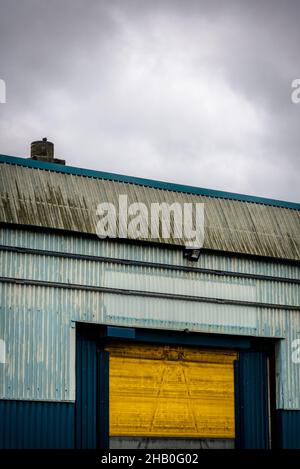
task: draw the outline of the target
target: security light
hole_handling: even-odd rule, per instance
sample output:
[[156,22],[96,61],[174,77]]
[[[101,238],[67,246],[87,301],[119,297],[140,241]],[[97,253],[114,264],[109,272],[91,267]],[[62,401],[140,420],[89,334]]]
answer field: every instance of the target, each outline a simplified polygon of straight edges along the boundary
[[185,247],[184,253],[184,257],[191,261],[197,262],[199,259],[201,250],[199,248],[195,248]]

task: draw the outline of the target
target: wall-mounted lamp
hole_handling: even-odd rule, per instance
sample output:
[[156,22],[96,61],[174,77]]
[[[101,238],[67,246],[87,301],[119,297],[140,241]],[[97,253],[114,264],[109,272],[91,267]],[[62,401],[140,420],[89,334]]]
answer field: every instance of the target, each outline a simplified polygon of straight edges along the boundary
[[201,250],[198,248],[185,247],[184,252],[184,257],[188,259],[190,261],[197,262],[199,259]]

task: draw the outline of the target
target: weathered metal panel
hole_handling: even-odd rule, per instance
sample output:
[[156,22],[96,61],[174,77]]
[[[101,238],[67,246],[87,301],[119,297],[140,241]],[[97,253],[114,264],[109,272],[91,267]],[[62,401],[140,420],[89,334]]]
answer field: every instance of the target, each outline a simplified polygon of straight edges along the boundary
[[[65,253],[101,257],[106,257],[114,259],[126,259],[134,261],[140,261],[193,268],[195,264],[190,262],[184,257],[181,249],[171,249],[167,246],[162,247],[158,246],[131,244],[105,240],[96,238],[82,237],[78,235],[68,235],[46,232],[32,231],[2,227],[0,230],[0,244],[6,246],[20,247]],[[284,277],[292,279],[300,279],[300,265],[279,263],[256,259],[238,257],[237,255],[225,256],[221,254],[215,254],[202,252],[196,267],[213,270],[261,275],[265,275],[273,277]]]
[[142,327],[181,330],[187,329],[193,331],[211,332],[252,335],[256,335],[257,329],[257,313],[255,308],[219,304],[215,304],[173,300],[173,299],[144,298],[133,295],[125,298],[123,295],[111,294],[110,295],[104,294],[103,301],[103,307],[105,311],[105,319],[108,323],[113,324],[130,327]]
[[108,262],[100,262],[59,257],[53,257],[31,254],[23,254],[0,250],[0,277],[6,277],[27,280],[43,281],[90,287],[101,287],[159,293],[186,295],[193,297],[203,297],[227,300],[234,300],[300,307],[300,285],[284,282],[236,277],[227,275],[226,277],[207,273],[180,271],[181,270],[167,271],[163,268],[146,267],[131,265],[112,264]]
[[285,340],[279,341],[277,348],[277,398],[278,408],[287,409],[300,409],[300,363],[294,358],[295,346],[299,348],[300,314],[293,312],[285,316],[285,327],[286,329]]
[[[47,287],[7,283],[1,286],[0,338],[5,339],[7,352],[7,364],[0,364],[0,397],[12,399],[75,400],[75,348],[74,325],[75,321],[90,322],[119,326],[182,330],[250,336],[278,338],[277,353],[277,406],[286,409],[300,409],[300,366],[292,361],[293,341],[299,337],[300,325],[300,312],[268,308],[222,304],[223,298],[238,298],[272,302],[299,305],[299,284],[234,277],[151,267],[127,266],[105,262],[64,258],[63,253],[74,253],[108,257],[141,260],[178,265],[186,265],[179,250],[137,246],[70,236],[52,235],[48,233],[35,233],[23,230],[1,229],[0,234],[0,243],[62,252],[62,257],[55,257],[30,254],[3,252],[2,273],[21,278],[40,278],[69,283],[78,282],[84,285],[103,285],[127,289],[177,293],[202,294],[219,298],[220,303],[210,303],[164,298],[106,293],[94,291]],[[206,254],[200,257],[200,266],[220,271],[242,272],[299,279],[300,267]]]
[[[1,333],[6,342],[7,350],[7,364],[0,364],[0,390],[3,397],[24,399],[71,400],[75,399],[71,378],[74,372],[74,351],[72,347],[73,321],[83,321],[124,326],[182,330],[186,328],[192,331],[285,338],[279,342],[278,348],[277,365],[278,405],[284,408],[300,408],[299,381],[299,365],[292,362],[292,342],[300,329],[299,314],[285,311],[235,307],[224,305],[207,305],[190,302],[142,298],[133,296],[109,295],[96,292],[70,290],[7,284],[3,284],[1,293],[6,305],[1,307]],[[26,306],[22,301],[27,297]]]
[[[83,233],[96,233],[97,216],[96,211],[98,204],[102,202],[111,202],[118,208],[118,195],[123,194],[128,196],[128,204],[137,202],[144,203],[149,211],[151,203],[205,203],[205,232],[204,247],[210,249],[278,258],[300,260],[300,210],[248,202],[160,189],[111,180],[92,178],[2,163],[0,177],[1,198],[0,217],[1,222],[63,229]],[[168,238],[146,238],[150,240],[166,244],[185,244],[183,240],[172,236]]]
[[282,207],[299,210],[300,204],[293,202],[281,201],[273,199],[253,196],[221,191],[202,188],[142,178],[129,176],[106,172],[63,165],[59,165],[30,158],[23,158],[5,155],[0,155],[0,163],[18,165],[24,167],[53,171],[57,173],[76,175],[104,180],[124,182],[131,184],[137,184],[144,187],[152,187],[158,189],[164,189],[178,192],[189,193],[199,195],[203,195],[233,200],[239,200],[248,202],[257,203],[278,207]]
[[[88,321],[103,322],[102,309],[102,295],[96,294],[92,292],[33,287],[29,289],[21,285],[2,284],[1,293],[3,300],[1,304],[1,336],[5,339],[7,350],[7,362],[0,365],[0,384],[1,396],[12,399],[57,400],[74,400],[74,366],[75,354],[73,340],[73,319],[80,318]],[[22,300],[26,297],[26,303]]]
[[0,449],[71,449],[75,447],[74,421],[74,404],[24,401],[0,400]]
[[[6,324],[4,335],[8,349],[7,364],[2,365],[2,391],[6,397],[15,398],[72,399],[74,395],[69,383],[72,372],[72,350],[70,346],[70,338],[72,334],[72,320],[85,320],[98,323],[128,326],[161,328],[178,330],[186,328],[197,331],[252,335],[276,337],[284,336],[284,330],[275,325],[266,332],[257,330],[249,321],[253,314],[257,315],[257,312],[236,307],[236,319],[234,324],[233,308],[223,305],[207,305],[206,313],[196,303],[176,302],[170,300],[144,299],[133,297],[121,297],[117,295],[102,295],[92,292],[57,291],[54,295],[62,305],[56,311],[47,305],[47,298],[51,292],[47,289],[33,288],[39,291],[40,303],[34,303],[22,308],[18,305],[21,300],[11,304],[7,309]],[[278,396],[287,396],[287,386],[292,386],[292,391],[297,391],[297,379],[299,375],[297,366],[291,363],[291,350],[286,342],[282,341],[278,359],[280,380],[278,382],[279,389]],[[14,297],[28,295],[28,287],[20,286],[10,287],[6,285],[7,290]],[[285,405],[297,405],[299,393],[290,393],[289,401],[284,399]],[[290,368],[296,375],[295,381],[286,378]],[[41,321],[37,322],[40,315],[44,318],[44,327]],[[63,348],[58,348],[56,342],[64,344]],[[275,319],[278,315],[278,311],[273,311]],[[28,347],[31,343],[35,344],[34,348]],[[186,318],[181,317],[184,309]],[[286,323],[281,312],[282,322]],[[8,293],[4,293],[10,302]],[[56,321],[58,317],[62,323]]]

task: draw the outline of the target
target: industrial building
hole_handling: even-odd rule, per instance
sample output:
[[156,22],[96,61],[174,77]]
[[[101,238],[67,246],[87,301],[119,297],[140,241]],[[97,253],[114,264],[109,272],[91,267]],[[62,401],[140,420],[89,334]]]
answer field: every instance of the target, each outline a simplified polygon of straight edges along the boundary
[[[1,352],[0,375],[0,448],[300,448],[300,365],[297,351],[300,344],[300,204],[210,190],[66,166],[64,160],[54,159],[52,143],[45,140],[33,143],[31,159],[0,155],[0,214],[1,288],[0,333]],[[194,259],[181,240],[173,237],[141,239],[99,238],[96,233],[97,207],[101,201],[116,204],[119,194],[126,194],[130,203],[203,203],[205,210],[204,244]]]

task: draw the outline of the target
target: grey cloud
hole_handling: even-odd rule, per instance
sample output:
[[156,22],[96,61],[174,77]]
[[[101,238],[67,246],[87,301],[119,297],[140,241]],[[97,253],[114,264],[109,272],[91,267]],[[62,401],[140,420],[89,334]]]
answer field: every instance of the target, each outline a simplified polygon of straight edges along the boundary
[[46,135],[56,143],[57,155],[67,159],[68,164],[232,191],[283,199],[299,200],[300,105],[291,104],[291,81],[300,76],[299,30],[300,2],[291,0],[287,1],[166,1],[32,0],[0,0],[0,76],[7,82],[7,104],[0,106],[0,153],[27,156],[30,141]]

